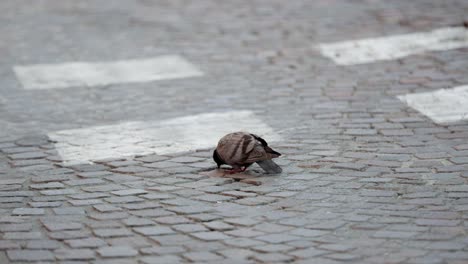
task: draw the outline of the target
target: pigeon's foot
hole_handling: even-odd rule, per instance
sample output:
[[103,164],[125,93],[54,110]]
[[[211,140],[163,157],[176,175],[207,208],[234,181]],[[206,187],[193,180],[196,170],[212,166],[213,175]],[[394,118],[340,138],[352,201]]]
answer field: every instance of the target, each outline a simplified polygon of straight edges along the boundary
[[234,173],[244,172],[246,169],[246,167],[242,167],[244,168],[237,168],[227,169],[224,171],[228,174],[236,174]]

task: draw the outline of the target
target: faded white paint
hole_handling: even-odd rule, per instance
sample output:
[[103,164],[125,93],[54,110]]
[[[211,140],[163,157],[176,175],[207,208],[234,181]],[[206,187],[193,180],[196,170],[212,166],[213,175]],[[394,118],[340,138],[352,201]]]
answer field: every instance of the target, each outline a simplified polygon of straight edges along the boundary
[[418,111],[427,116],[437,123],[443,123],[454,122],[468,119],[468,85],[464,86],[461,86],[449,89],[442,89],[431,92],[417,93],[398,96],[399,99]]
[[73,62],[58,64],[42,64],[22,66],[15,66],[14,71],[17,77],[25,89],[37,89],[64,88],[82,86],[96,86],[123,83],[137,83],[168,79],[192,77],[204,75],[203,73],[193,65],[181,57],[176,55],[169,55],[145,59],[127,60],[108,62]]
[[188,116],[153,122],[129,122],[112,125],[91,127],[53,132],[48,134],[49,138],[55,142],[55,148],[64,161],[66,165],[85,163],[96,160],[154,153],[163,155],[164,154],[177,153],[214,147],[222,136],[228,133],[241,130],[263,135],[267,141],[278,141],[280,137],[273,129],[263,122],[250,111],[233,111],[222,113],[208,113]]
[[392,60],[405,57],[411,55],[423,53],[429,51],[438,51],[454,49],[468,46],[468,29],[464,27],[450,27],[433,30],[429,32],[424,32],[409,34],[384,37],[347,41],[341,42],[320,44],[318,48],[323,55],[331,59],[336,63],[340,65],[350,65],[370,63],[383,60]]

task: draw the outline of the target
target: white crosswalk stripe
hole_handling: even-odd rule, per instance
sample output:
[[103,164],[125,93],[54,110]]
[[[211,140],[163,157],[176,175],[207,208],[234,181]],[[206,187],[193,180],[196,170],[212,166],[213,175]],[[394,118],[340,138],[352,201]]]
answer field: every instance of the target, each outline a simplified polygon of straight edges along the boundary
[[325,43],[318,46],[319,51],[325,56],[333,60],[336,64],[343,65],[352,65],[370,63],[385,60],[392,60],[402,58],[411,55],[423,53],[429,51],[440,51],[460,48],[468,46],[468,29],[464,27],[449,27],[437,29],[429,32],[421,32],[417,33],[384,37],[355,40],[332,43]]
[[137,83],[168,79],[183,78],[201,76],[204,74],[193,65],[182,57],[175,55],[166,55],[152,58],[106,62],[71,62],[59,64],[44,64],[20,66],[15,66],[14,71],[20,81],[25,89],[38,89],[65,88],[81,86],[97,86],[122,83]]
[[443,123],[454,122],[468,119],[468,85],[447,89],[442,89],[431,92],[417,93],[398,96],[399,99],[418,111],[427,116],[437,123]]
[[222,136],[228,133],[241,130],[250,132],[265,136],[268,141],[279,141],[281,137],[251,111],[232,111],[232,112],[200,114],[153,122],[130,122],[104,126],[98,126],[76,129],[65,130],[49,133],[49,138],[56,142],[54,146],[66,165],[85,163],[94,160],[138,155],[144,155],[153,153],[160,154],[176,153],[214,147]]

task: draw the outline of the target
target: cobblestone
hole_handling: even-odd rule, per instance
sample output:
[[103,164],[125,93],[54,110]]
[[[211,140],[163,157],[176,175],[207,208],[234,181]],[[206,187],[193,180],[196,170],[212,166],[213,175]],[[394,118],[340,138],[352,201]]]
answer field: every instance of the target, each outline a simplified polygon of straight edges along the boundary
[[96,229],[92,232],[99,237],[107,238],[110,237],[129,236],[133,234],[132,233],[130,230],[123,228],[109,228],[105,229]]
[[9,259],[13,261],[29,261],[27,262],[34,261],[50,261],[55,259],[54,255],[50,251],[44,250],[8,250],[7,253]]
[[230,237],[220,232],[214,231],[210,231],[212,232],[206,232],[192,233],[191,235],[201,240],[205,241],[209,241],[224,240],[230,238]]
[[44,209],[36,208],[17,208],[13,210],[12,215],[41,215],[45,214],[45,210]]
[[107,243],[103,240],[98,238],[91,237],[89,238],[77,239],[71,240],[67,240],[64,242],[72,248],[95,248],[104,246]]
[[151,226],[149,227],[137,227],[133,229],[136,232],[143,235],[149,236],[160,235],[164,235],[171,234],[175,233],[172,229],[167,227],[161,226]]
[[91,260],[95,258],[94,253],[92,250],[86,249],[59,249],[55,251],[54,252],[54,253],[57,259],[62,260]]
[[75,230],[80,229],[84,226],[80,223],[74,222],[56,222],[42,221],[43,225],[48,229],[46,230],[53,231],[71,230]]
[[61,244],[56,241],[52,240],[47,240],[43,239],[45,240],[34,240],[27,242],[26,247],[26,248],[31,249],[50,250],[52,250],[60,248]]
[[209,252],[191,252],[193,253],[189,253],[183,254],[184,257],[189,260],[195,262],[217,261],[220,261],[224,258],[220,256]]
[[42,234],[39,232],[5,232],[3,236],[4,239],[17,240],[27,240],[38,239],[42,238]]
[[128,257],[135,256],[139,253],[134,249],[129,247],[117,246],[119,247],[103,247],[98,249],[97,251],[101,256],[106,257]]

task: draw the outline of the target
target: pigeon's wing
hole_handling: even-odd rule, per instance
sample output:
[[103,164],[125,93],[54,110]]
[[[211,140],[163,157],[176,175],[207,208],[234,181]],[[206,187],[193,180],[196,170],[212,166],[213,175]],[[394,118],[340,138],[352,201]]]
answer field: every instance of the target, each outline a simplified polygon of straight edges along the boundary
[[243,163],[248,158],[250,153],[255,149],[256,141],[254,137],[247,133],[239,132],[235,132],[237,133],[232,133],[225,136],[219,141],[217,148],[217,152],[226,163],[230,165]]
[[247,155],[245,161],[244,159],[244,163],[252,163],[264,160],[268,160],[272,158],[270,154],[268,153],[267,152],[263,146],[259,144],[258,143],[248,155]]

